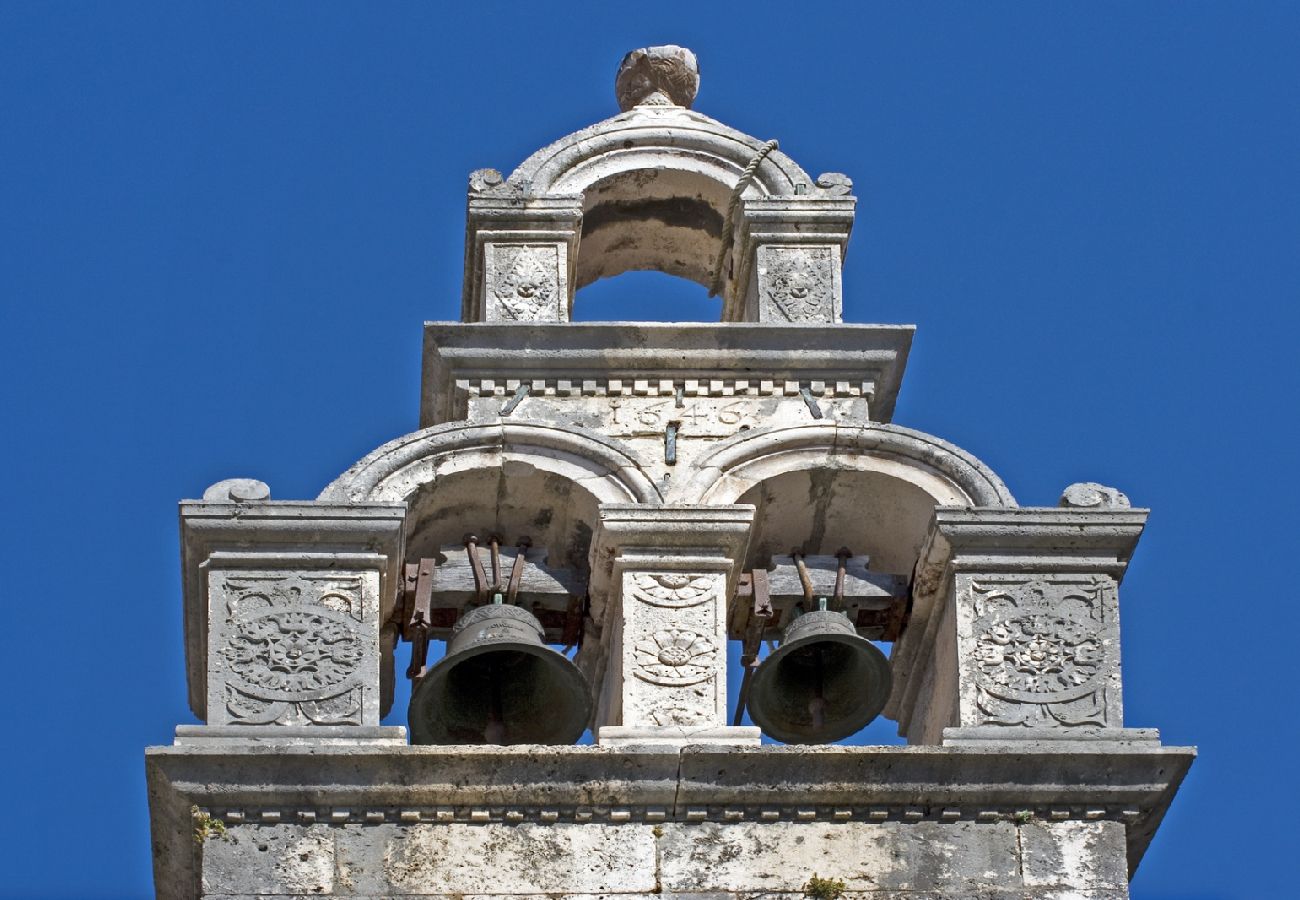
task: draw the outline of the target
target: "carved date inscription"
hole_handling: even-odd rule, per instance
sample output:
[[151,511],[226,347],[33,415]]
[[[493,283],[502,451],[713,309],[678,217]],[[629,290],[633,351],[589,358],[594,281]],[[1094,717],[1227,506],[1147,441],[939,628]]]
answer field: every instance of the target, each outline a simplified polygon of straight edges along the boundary
[[609,399],[609,422],[614,433],[623,436],[660,435],[671,421],[679,424],[685,433],[695,436],[727,436],[746,428],[755,427],[761,423],[755,409],[755,400],[750,398],[685,398],[681,403],[673,397],[617,397]]

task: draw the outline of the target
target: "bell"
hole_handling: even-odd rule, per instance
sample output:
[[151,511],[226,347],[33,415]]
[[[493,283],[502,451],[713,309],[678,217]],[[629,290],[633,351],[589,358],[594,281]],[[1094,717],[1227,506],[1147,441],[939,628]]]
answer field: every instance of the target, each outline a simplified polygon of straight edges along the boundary
[[585,677],[572,661],[544,644],[544,630],[534,615],[519,607],[495,603],[473,609],[459,619],[452,631],[445,657],[420,677],[413,688],[408,715],[413,744],[572,744],[580,738],[589,721],[592,707],[591,693]]
[[800,744],[833,742],[848,737],[867,725],[881,712],[890,694],[892,679],[887,659],[873,644],[858,635],[846,615],[836,611],[818,610],[799,615],[786,629],[780,646],[769,655],[754,672],[748,695],[748,707],[753,722],[768,736],[786,743]]

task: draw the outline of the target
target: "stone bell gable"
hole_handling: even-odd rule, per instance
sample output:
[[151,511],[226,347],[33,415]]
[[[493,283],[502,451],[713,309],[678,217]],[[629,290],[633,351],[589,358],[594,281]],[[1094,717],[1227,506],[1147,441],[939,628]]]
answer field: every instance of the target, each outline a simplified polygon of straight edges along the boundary
[[[204,724],[178,727],[174,744],[146,751],[157,895],[166,898],[293,896],[511,898],[660,895],[900,898],[1120,898],[1195,754],[1123,719],[1119,588],[1148,516],[1113,487],[1071,484],[1055,506],[1021,507],[994,470],[954,444],[892,421],[914,327],[842,323],[843,264],[856,207],[846,175],[810,176],[770,140],[747,136],[691,108],[701,82],[693,52],[668,45],[628,53],[614,79],[620,114],[544,146],[508,174],[481,168],[469,177],[461,321],[425,323],[419,428],[368,453],[310,500],[275,500],[264,483],[229,478],[179,506],[189,705]],[[574,292],[596,280],[643,268],[688,278],[723,298],[718,323],[571,323]],[[906,747],[842,744],[878,715],[896,723]],[[387,725],[398,677],[413,684],[405,725]]]

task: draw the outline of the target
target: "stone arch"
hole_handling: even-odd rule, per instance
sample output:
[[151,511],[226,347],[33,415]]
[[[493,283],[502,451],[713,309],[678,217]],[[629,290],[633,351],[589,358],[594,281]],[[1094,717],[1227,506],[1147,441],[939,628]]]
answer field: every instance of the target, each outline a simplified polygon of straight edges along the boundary
[[[574,264],[574,289],[631,270],[658,270],[712,287],[731,194],[746,167],[761,151],[765,143],[694,111],[677,107],[639,107],[558,140],[530,156],[510,176],[507,183],[533,197],[556,196],[580,197],[583,217],[579,247]],[[797,196],[813,191],[813,180],[791,159],[777,149],[764,156],[742,194],[745,199]]]
[[976,457],[936,437],[898,426],[873,423],[859,426],[825,423],[747,432],[725,441],[700,460],[673,491],[670,501],[686,503],[754,503],[758,508],[749,564],[766,564],[766,557],[798,548],[807,553],[834,553],[841,545],[872,556],[873,569],[909,575],[936,506],[1017,506],[1014,498],[999,477]]
[[462,315],[466,321],[566,321],[576,289],[631,270],[654,270],[693,280],[723,297],[723,321],[839,321],[841,310],[840,270],[853,219],[851,180],[834,173],[813,178],[772,142],[757,139],[683,106],[644,104],[566,136],[533,153],[506,178],[491,168],[471,173]]
[[505,424],[444,424],[410,433],[381,446],[351,467],[321,493],[318,499],[337,502],[402,501],[407,503],[407,557],[435,554],[441,545],[458,542],[467,531],[498,530],[508,542],[526,533],[536,546],[550,547],[555,564],[583,569],[601,503],[653,503],[662,499],[654,483],[639,470],[632,456],[612,441],[597,434],[576,429],[522,422]]

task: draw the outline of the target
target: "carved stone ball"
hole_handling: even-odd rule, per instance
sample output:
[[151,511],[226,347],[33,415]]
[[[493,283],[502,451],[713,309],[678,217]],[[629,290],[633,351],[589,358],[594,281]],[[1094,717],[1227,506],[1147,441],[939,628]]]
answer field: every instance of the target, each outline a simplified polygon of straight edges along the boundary
[[690,108],[699,89],[699,71],[696,56],[691,50],[674,45],[666,45],[633,50],[626,55],[619,66],[615,87],[616,95],[621,111],[627,111],[639,105],[674,105]]

